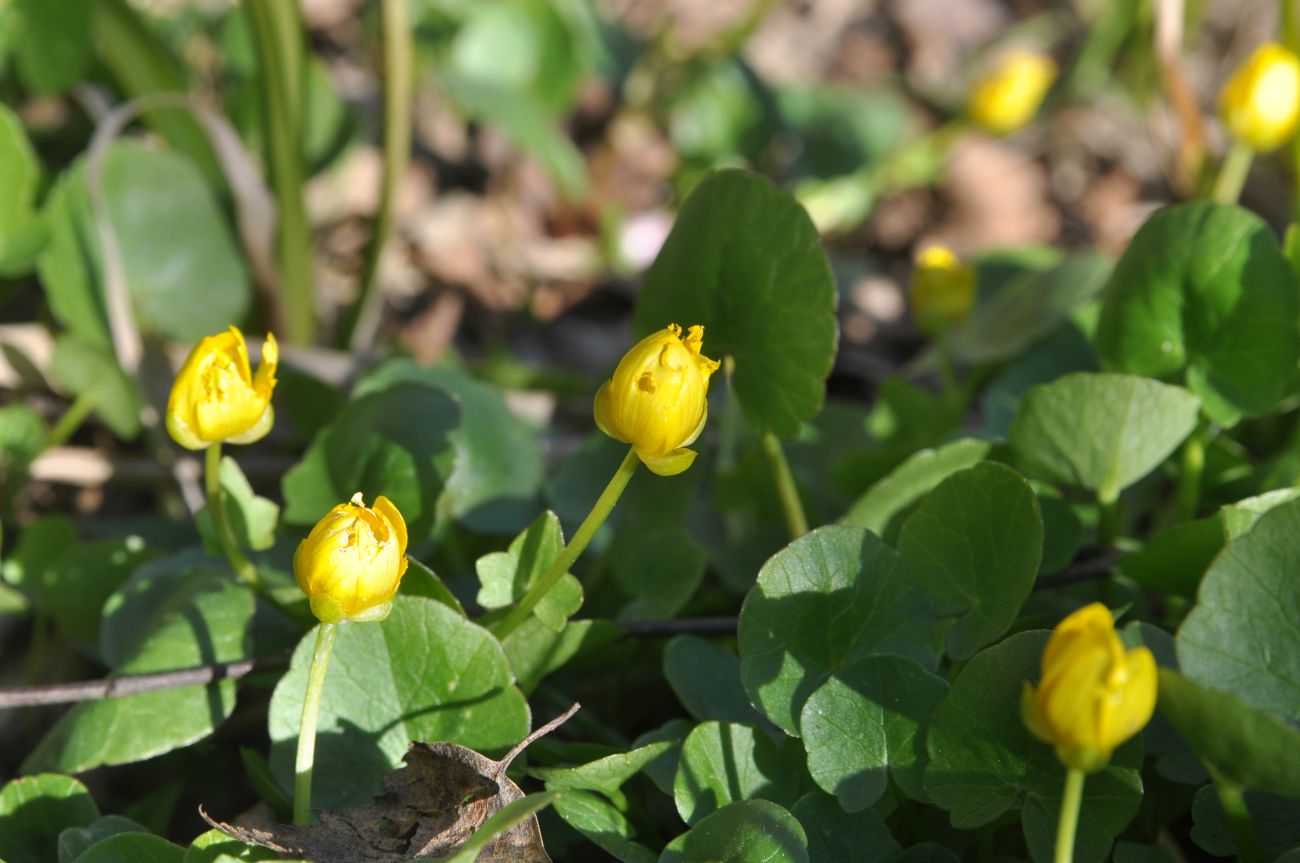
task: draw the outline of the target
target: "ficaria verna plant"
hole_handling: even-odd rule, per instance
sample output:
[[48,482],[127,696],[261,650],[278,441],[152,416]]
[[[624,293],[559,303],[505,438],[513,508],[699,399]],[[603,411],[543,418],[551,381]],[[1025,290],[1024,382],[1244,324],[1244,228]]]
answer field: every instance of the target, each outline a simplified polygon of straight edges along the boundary
[[235,860],[698,863],[1188,863],[1207,859],[1300,863],[1300,6],[1168,3],[1027,4],[990,2],[756,4],[528,2],[0,0],[0,863],[230,863]]

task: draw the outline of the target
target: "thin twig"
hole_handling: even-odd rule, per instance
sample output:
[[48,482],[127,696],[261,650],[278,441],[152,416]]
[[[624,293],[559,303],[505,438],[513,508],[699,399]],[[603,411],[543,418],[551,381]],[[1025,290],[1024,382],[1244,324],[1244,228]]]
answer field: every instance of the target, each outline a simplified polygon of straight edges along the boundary
[[257,659],[235,661],[191,668],[133,675],[124,675],[105,679],[0,690],[0,709],[7,708],[62,704],[119,697],[226,680],[237,680],[257,671],[286,666],[291,654],[283,653]]
[[641,638],[652,638],[670,636],[680,634],[691,634],[703,636],[719,636],[736,635],[738,618],[734,616],[718,616],[694,618],[655,620],[618,620],[612,621],[630,637]]
[[494,778],[498,778],[505,773],[512,761],[535,741],[555,730],[566,722],[579,710],[581,705],[575,701],[566,711],[533,731],[517,744],[499,761]]

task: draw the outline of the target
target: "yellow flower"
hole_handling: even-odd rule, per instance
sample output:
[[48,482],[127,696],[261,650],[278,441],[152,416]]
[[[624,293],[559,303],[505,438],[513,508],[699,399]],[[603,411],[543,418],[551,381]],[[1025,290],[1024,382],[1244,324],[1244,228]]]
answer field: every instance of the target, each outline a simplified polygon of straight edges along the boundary
[[918,256],[910,285],[910,296],[913,316],[920,330],[932,336],[963,322],[969,315],[974,303],[976,291],[976,272],[974,268],[963,264],[951,250],[943,246],[930,246]]
[[176,377],[167,406],[166,424],[171,437],[179,444],[191,450],[203,449],[211,444],[224,441],[241,444],[251,443],[268,434],[275,418],[270,399],[276,382],[275,375],[278,364],[278,349],[274,336],[268,333],[262,352],[262,364],[253,376],[243,334],[233,325],[228,331],[204,338],[193,349]]
[[595,398],[595,421],[604,434],[632,445],[642,462],[657,475],[669,476],[687,470],[697,453],[685,448],[700,435],[707,417],[707,391],[710,376],[720,364],[702,355],[703,326],[691,326],[685,339],[681,338],[681,326],[672,324],[647,337],[632,348],[619,363],[611,379],[602,385]]
[[1042,676],[1037,689],[1025,682],[1021,703],[1022,719],[1037,738],[1054,745],[1058,758],[1068,767],[1091,773],[1105,765],[1116,748],[1141,730],[1151,718],[1156,701],[1157,669],[1153,655],[1145,646],[1126,651],[1115,632],[1111,612],[1101,603],[1093,603],[1069,615],[1055,628],[1042,657]]
[[976,82],[969,99],[968,112],[970,119],[988,132],[1000,135],[1010,134],[1026,126],[1034,117],[1045,95],[1057,76],[1057,66],[1051,58],[1045,55],[1024,50],[1012,50],[1002,55],[995,67]]
[[1220,95],[1219,105],[1222,118],[1231,134],[1257,152],[1271,151],[1284,143],[1294,135],[1300,118],[1300,58],[1282,45],[1270,42],[1258,47],[1225,85]]
[[324,623],[336,623],[345,620],[373,620],[385,617],[406,568],[407,529],[401,513],[385,496],[378,497],[372,508],[367,508],[359,491],[348,503],[338,505],[319,521],[295,551],[293,565],[295,577],[300,588],[308,597],[314,615]]

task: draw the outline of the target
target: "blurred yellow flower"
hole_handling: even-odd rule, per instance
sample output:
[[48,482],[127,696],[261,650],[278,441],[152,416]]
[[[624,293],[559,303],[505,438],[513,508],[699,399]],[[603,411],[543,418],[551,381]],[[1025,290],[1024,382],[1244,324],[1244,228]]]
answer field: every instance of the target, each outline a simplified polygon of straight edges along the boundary
[[1069,768],[1093,773],[1106,764],[1115,749],[1141,730],[1151,718],[1156,701],[1157,667],[1150,650],[1142,646],[1126,651],[1115,631],[1111,612],[1101,603],[1091,603],[1067,617],[1055,628],[1042,657],[1042,676],[1037,689],[1025,682],[1020,709],[1025,724],[1036,737],[1055,746],[1058,758]]
[[392,502],[382,495],[376,499],[373,508],[366,507],[360,491],[347,503],[338,505],[320,520],[296,550],[293,562],[295,578],[301,590],[308,596],[313,614],[324,623],[335,623],[345,620],[371,620],[384,618],[406,568],[407,529],[403,518]]
[[964,321],[972,310],[976,294],[976,272],[974,267],[965,264],[947,247],[937,245],[926,248],[917,258],[910,285],[910,299],[913,317],[920,329],[932,337]]
[[1046,93],[1055,80],[1058,70],[1054,60],[1043,54],[1017,49],[1003,54],[994,67],[975,83],[969,98],[968,115],[975,124],[993,134],[1006,135],[1021,129],[1033,119]]
[[262,362],[255,376],[252,372],[243,333],[232,325],[226,332],[204,338],[193,349],[177,375],[169,399],[166,415],[166,426],[171,437],[182,446],[196,451],[222,441],[241,444],[251,443],[268,434],[275,418],[270,398],[276,383],[275,375],[278,365],[278,348],[274,336],[268,333],[262,352]]
[[1221,91],[1219,105],[1222,118],[1232,136],[1258,152],[1270,151],[1283,144],[1295,134],[1300,116],[1300,58],[1280,44],[1269,42],[1258,47],[1234,74]]
[[707,391],[710,376],[720,365],[701,354],[704,327],[691,326],[683,340],[681,327],[671,323],[667,328],[651,334],[629,350],[617,367],[611,380],[602,385],[595,398],[594,414],[597,425],[607,435],[632,445],[642,462],[657,475],[669,476],[687,470],[697,453],[685,448],[700,435],[707,417]]

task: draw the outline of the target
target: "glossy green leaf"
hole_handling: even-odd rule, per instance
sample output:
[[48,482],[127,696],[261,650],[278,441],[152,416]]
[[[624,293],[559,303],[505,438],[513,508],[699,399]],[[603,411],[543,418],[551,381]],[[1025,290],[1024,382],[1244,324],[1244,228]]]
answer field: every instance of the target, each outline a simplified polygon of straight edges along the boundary
[[47,863],[58,859],[57,846],[60,833],[66,829],[87,826],[99,817],[99,810],[86,788],[74,777],[55,774],[41,774],[15,778],[0,789],[0,858],[10,863]]
[[689,831],[673,840],[660,857],[661,863],[809,863],[807,835],[798,820],[780,805],[766,800],[746,800],[729,804],[703,819]]
[[570,789],[599,791],[612,799],[624,783],[670,749],[674,744],[666,741],[636,747],[624,753],[617,753],[574,767],[533,768],[530,772],[545,782],[548,789]]
[[1215,775],[1240,787],[1300,798],[1300,731],[1268,714],[1251,707],[1234,695],[1207,689],[1169,669],[1161,669],[1158,689],[1159,707],[1197,755]]
[[1008,435],[1019,465],[1029,474],[1060,484],[1104,494],[1116,494],[1157,468],[1191,432],[1196,425],[1199,400],[1185,389],[1130,375],[1075,373],[1027,391]]
[[[143,565],[105,604],[99,648],[105,660],[117,673],[140,673],[178,669],[245,658],[255,606],[253,592],[233,582],[227,569],[200,557],[178,556]],[[121,764],[145,759],[203,739],[235,709],[235,682],[224,680],[214,684],[188,686],[78,704],[62,716],[25,760],[27,769],[54,769],[77,772],[101,765]]]
[[1143,225],[1116,266],[1106,290],[1097,336],[1098,351],[1105,368],[1183,382],[1202,399],[1204,412],[1219,423],[1232,424],[1237,418],[1271,412],[1286,391],[1300,357],[1300,335],[1295,324],[1300,308],[1295,275],[1283,255],[1272,229],[1265,221],[1243,208],[1203,201],[1160,210]]
[[34,205],[41,172],[40,163],[19,117],[6,106],[0,106],[0,275],[16,276],[26,272],[34,263],[36,255],[46,236],[43,228],[38,221]]
[[983,440],[964,439],[933,449],[925,449],[914,454],[860,497],[840,520],[841,524],[865,528],[888,540],[894,540],[910,508],[947,477],[982,461],[992,448],[992,444]]
[[80,80],[89,70],[93,56],[90,19],[93,0],[62,0],[58,4],[41,0],[16,0],[23,34],[14,46],[17,69],[26,86],[37,95],[54,95],[69,88]]
[[448,436],[455,451],[455,463],[445,485],[445,496],[452,515],[472,529],[504,534],[519,529],[537,509],[536,500],[542,484],[544,468],[539,434],[535,428],[511,412],[499,392],[456,369],[443,366],[425,368],[409,360],[395,360],[380,366],[359,383],[353,398],[382,390],[403,381],[431,384],[446,391],[456,400],[460,410],[460,425]]
[[947,651],[954,659],[964,660],[1008,630],[1030,593],[1040,566],[1044,531],[1037,498],[1027,482],[1013,470],[989,461],[952,474],[931,491],[903,524],[897,547],[933,600],[937,617],[956,619],[947,636]]
[[[255,493],[235,459],[228,455],[222,458],[218,474],[227,521],[241,547],[258,551],[267,550],[273,546],[281,508],[274,502]],[[221,557],[224,551],[216,534],[209,509],[206,507],[196,515],[196,522],[210,554]]]
[[756,725],[766,722],[749,702],[742,682],[740,661],[734,652],[712,641],[689,635],[674,636],[665,646],[663,657],[664,676],[686,710],[698,721],[717,721]]
[[129,818],[117,815],[110,815],[99,818],[84,827],[69,827],[60,832],[58,839],[58,863],[73,863],[81,854],[101,840],[111,836],[123,833],[149,833],[148,829]]
[[[478,603],[489,609],[502,608],[517,602],[544,573],[560,554],[565,544],[558,517],[548,511],[537,517],[527,529],[512,541],[507,551],[490,553],[479,559],[475,564],[481,586],[477,598]],[[567,572],[533,609],[534,616],[556,633],[562,630],[570,617],[580,609],[583,601],[583,591],[580,581]]]
[[633,598],[624,607],[618,616],[630,619],[660,619],[675,617],[691,599],[702,583],[707,562],[706,554],[684,529],[673,527],[620,531],[610,549],[610,563],[616,582]]
[[911,797],[924,800],[922,774],[926,760],[924,734],[929,717],[948,691],[947,683],[908,660],[890,656],[869,658],[839,670],[806,701],[799,720],[810,773],[819,787],[835,796],[844,810],[856,813],[874,804],[886,790],[889,776]]
[[1233,693],[1252,706],[1292,722],[1300,720],[1300,642],[1296,629],[1300,605],[1300,584],[1293,575],[1300,567],[1300,500],[1292,500],[1270,511],[1247,533],[1230,542],[1202,578],[1196,606],[1180,626],[1177,637],[1179,664],[1187,678],[1209,687]]
[[752,703],[788,734],[798,735],[798,717],[806,699],[837,670],[873,655],[896,654],[930,664],[928,640],[934,617],[930,601],[906,561],[870,532],[857,527],[829,526],[816,530],[792,543],[765,563],[741,610],[739,625],[739,643],[743,683]]
[[315,437],[300,462],[286,473],[283,480],[284,506],[282,516],[287,524],[312,525],[335,506],[350,499],[359,490],[368,502],[380,495],[387,496],[404,515],[413,544],[428,536],[436,516],[436,503],[455,456],[449,437],[461,418],[456,404],[442,389],[420,383],[399,383],[380,391],[363,395],[346,403],[341,414]]
[[73,863],[183,863],[185,850],[160,837],[145,833],[136,832],[117,834],[104,839],[93,845],[75,859]]
[[628,819],[609,802],[592,793],[575,790],[568,791],[554,802],[554,811],[568,824],[615,859],[624,863],[656,863],[657,855],[648,848],[633,841],[634,831]]
[[713,172],[696,186],[679,213],[672,231],[646,277],[637,311],[637,331],[644,335],[673,323],[705,326],[704,353],[714,359],[729,355],[735,358],[734,392],[752,427],[790,438],[822,408],[825,381],[836,353],[835,284],[815,227],[797,201],[760,176],[735,169]]
[[696,727],[684,741],[674,783],[674,798],[678,812],[688,824],[695,824],[711,813],[732,802],[757,798],[793,803],[798,791],[798,767],[766,734],[748,726],[731,723],[707,722]]
[[[1300,849],[1300,800],[1293,798],[1283,798],[1259,792],[1247,792],[1244,796],[1260,858],[1278,863],[1294,863],[1294,849]],[[1191,807],[1192,828],[1190,832],[1191,839],[1199,847],[1214,856],[1238,859],[1238,851],[1235,839],[1215,787],[1207,785],[1198,790]]]
[[[527,733],[530,712],[512,677],[504,652],[491,634],[431,598],[398,596],[384,622],[345,625],[336,637],[321,704],[316,756],[314,806],[335,809],[368,801],[379,789],[380,777],[399,766],[410,741],[451,741],[482,752],[503,751]],[[316,635],[314,631],[304,636],[272,696],[269,714],[272,768],[285,787],[292,787],[293,761],[308,669]]]
[[901,852],[901,847],[891,834],[882,816],[872,809],[851,813],[845,812],[835,797],[817,791],[801,797],[790,811],[805,829],[808,842],[809,859],[814,863],[833,863],[844,860],[892,860]]
[[[249,276],[230,227],[198,169],[184,156],[123,140],[109,147],[102,164],[103,213],[114,233],[137,323],[143,328],[180,341],[192,342],[243,320],[252,298]],[[44,215],[51,236],[37,263],[54,315],[74,333],[105,348],[109,347],[101,255],[84,161],[66,173],[48,199]]]
[[[1050,861],[1065,774],[1051,746],[1032,737],[1021,721],[1019,706],[1023,684],[1037,680],[1047,631],[1020,632],[980,652],[958,673],[946,698],[935,711],[926,740],[930,759],[923,784],[932,801],[948,811],[954,828],[971,829],[991,823],[1013,808],[1022,807],[1022,826],[1035,861]],[[1140,746],[1134,742],[1117,750],[1108,766],[1086,779],[1080,825],[1073,858],[1080,863],[1100,863],[1108,853],[1113,840],[1135,815],[1143,792],[1136,768],[1140,761]]]
[[73,396],[89,398],[96,413],[117,437],[129,440],[137,435],[141,426],[140,414],[143,406],[143,397],[136,383],[123,372],[112,352],[97,344],[73,334],[66,334],[57,337],[51,363],[51,374],[60,387]]

